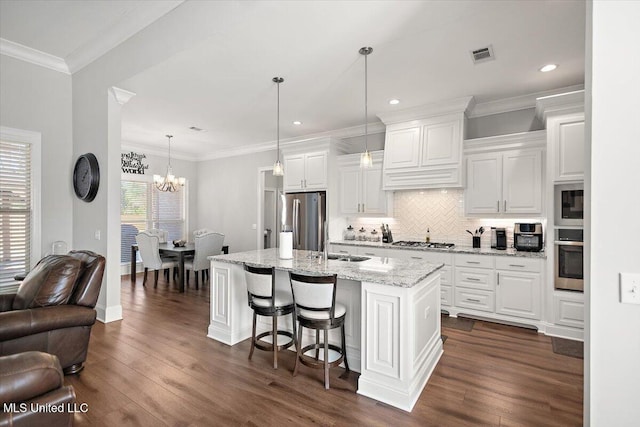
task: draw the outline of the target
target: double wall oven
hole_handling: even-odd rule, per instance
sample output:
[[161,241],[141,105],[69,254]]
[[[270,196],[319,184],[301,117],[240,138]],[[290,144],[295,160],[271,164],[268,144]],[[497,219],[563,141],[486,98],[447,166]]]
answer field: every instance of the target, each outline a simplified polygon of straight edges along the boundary
[[555,190],[555,289],[577,291],[582,292],[584,288],[584,244],[583,240],[584,196],[584,187],[582,183],[575,184],[564,184],[556,185]]

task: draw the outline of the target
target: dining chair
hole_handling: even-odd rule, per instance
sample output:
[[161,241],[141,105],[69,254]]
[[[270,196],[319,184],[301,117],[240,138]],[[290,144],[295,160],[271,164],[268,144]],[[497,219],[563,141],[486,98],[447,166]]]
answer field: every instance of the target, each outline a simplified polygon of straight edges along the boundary
[[149,230],[144,230],[147,232],[158,237],[159,241],[159,243],[166,243],[168,240],[168,232],[167,230],[157,229],[147,229]]
[[214,255],[221,254],[224,241],[224,234],[212,232],[209,232],[195,237],[195,251],[193,259],[186,259],[184,266],[186,273],[186,283],[189,284],[189,272],[194,270],[195,276],[195,285],[198,290],[198,272],[202,271],[202,279],[204,284],[204,276],[206,273],[208,278],[208,271],[210,264],[208,257]]
[[144,273],[143,286],[146,286],[148,269],[154,270],[154,288],[157,287],[158,277],[158,271],[173,268],[174,274],[178,267],[178,262],[173,258],[161,258],[159,250],[159,240],[158,236],[147,231],[141,231],[136,237],[136,241],[138,245],[138,249],[141,257],[144,269]]
[[206,228],[201,228],[203,229],[198,229],[193,231],[193,235],[194,239],[199,236],[204,234],[211,233],[211,231],[210,230]]

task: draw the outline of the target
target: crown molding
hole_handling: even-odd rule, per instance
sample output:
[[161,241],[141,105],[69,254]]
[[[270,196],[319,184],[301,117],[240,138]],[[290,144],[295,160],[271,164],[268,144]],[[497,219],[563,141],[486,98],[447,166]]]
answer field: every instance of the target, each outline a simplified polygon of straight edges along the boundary
[[464,154],[470,154],[493,151],[499,151],[511,149],[546,148],[546,130],[535,131],[516,133],[464,140],[463,145]]
[[35,49],[1,38],[0,39],[0,54],[11,57],[36,65],[40,66],[59,72],[70,75],[71,73],[67,64],[63,59]]
[[538,98],[536,101],[536,116],[544,123],[549,116],[559,114],[568,114],[578,112],[584,112],[584,106],[585,90],[579,90],[571,92],[564,93]]
[[470,109],[467,117],[474,118],[503,113],[533,108],[536,108],[536,100],[541,97],[556,95],[562,93],[577,91],[584,89],[584,85],[574,85],[572,86],[544,91],[513,97],[476,104],[474,108]]
[[136,14],[129,14],[121,16],[119,20],[109,27],[107,31],[103,32],[66,56],[66,62],[71,73],[74,73],[83,68],[149,25],[162,17],[181,4],[186,0],[166,0],[161,2],[155,2],[138,9]]
[[132,97],[136,95],[136,93],[132,92],[113,86],[108,90],[112,93],[112,94],[119,105],[123,105],[129,101]]
[[[288,138],[280,141],[281,150],[288,149],[305,144],[317,143],[320,139],[327,138],[333,139],[338,149],[344,151],[344,146],[341,140],[364,135],[365,129],[365,125],[356,126],[306,135],[299,137]],[[222,150],[217,150],[198,157],[198,160],[210,160],[250,154],[272,150],[276,150],[276,141],[270,141],[262,143]],[[380,122],[367,124],[369,134],[384,133],[386,128],[384,124]]]
[[414,120],[418,120],[435,116],[457,113],[464,113],[475,105],[474,96],[467,96],[453,99],[441,102],[424,105],[391,112],[378,114],[378,116],[385,125],[387,125]]

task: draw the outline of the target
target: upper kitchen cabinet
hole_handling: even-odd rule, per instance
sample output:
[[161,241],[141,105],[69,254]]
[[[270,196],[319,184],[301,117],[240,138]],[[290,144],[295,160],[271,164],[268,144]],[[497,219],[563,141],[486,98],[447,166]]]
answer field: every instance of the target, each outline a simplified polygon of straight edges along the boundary
[[390,199],[392,195],[382,189],[382,171],[383,151],[378,151],[371,152],[374,165],[370,168],[359,168],[360,154],[354,154],[338,156],[339,180],[339,209],[341,214],[366,216],[381,215],[387,215],[391,203]]
[[529,214],[540,215],[543,211],[543,162],[546,139],[545,131],[531,132],[468,140],[464,144],[467,167],[465,197],[465,214],[470,215],[512,215]]
[[450,187],[462,187],[463,181],[462,146],[465,133],[466,111],[473,100],[470,96],[439,104],[430,105],[378,115],[386,126],[383,172],[383,190],[393,190]]
[[325,190],[327,187],[327,151],[316,152],[287,155],[284,156],[284,182],[283,186],[285,191],[308,191]]
[[576,91],[563,94],[538,98],[536,104],[536,113],[542,121],[546,122],[549,164],[553,165],[552,174],[553,182],[578,181],[584,180],[585,158],[584,117],[584,91]]
[[348,148],[348,144],[333,137],[318,137],[281,143],[284,172],[283,183],[283,190],[288,193],[297,192],[331,191],[336,186],[338,173],[336,164],[338,156],[344,154]]

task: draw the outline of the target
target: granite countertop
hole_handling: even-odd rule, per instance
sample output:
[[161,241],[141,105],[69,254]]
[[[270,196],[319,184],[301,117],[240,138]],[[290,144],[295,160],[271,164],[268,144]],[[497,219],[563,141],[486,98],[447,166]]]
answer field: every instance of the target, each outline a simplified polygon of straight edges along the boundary
[[247,263],[258,266],[271,267],[282,270],[299,272],[307,274],[337,274],[339,279],[344,279],[368,282],[379,284],[409,288],[417,284],[444,265],[440,263],[430,263],[418,260],[410,260],[381,257],[372,257],[368,260],[359,262],[351,262],[335,260],[325,260],[309,257],[315,252],[298,250],[293,251],[294,258],[289,260],[278,259],[277,248],[251,251],[212,256],[208,258],[213,261],[232,263],[238,264]]
[[380,248],[396,250],[405,250],[426,251],[452,253],[489,255],[522,257],[546,259],[546,254],[544,251],[536,252],[518,251],[512,247],[505,250],[498,250],[484,247],[482,248],[473,248],[469,246],[456,245],[455,247],[450,249],[438,248],[395,246],[388,243],[351,240],[330,241],[330,243],[350,246],[360,246]]

